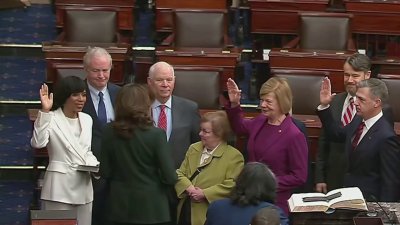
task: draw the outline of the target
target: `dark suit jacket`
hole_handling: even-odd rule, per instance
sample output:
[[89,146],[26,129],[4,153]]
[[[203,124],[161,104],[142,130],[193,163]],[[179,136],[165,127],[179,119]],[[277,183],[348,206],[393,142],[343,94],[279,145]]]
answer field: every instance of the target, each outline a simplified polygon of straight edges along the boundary
[[179,168],[190,145],[200,140],[199,134],[200,128],[200,118],[197,103],[187,99],[176,96],[172,96],[172,101],[171,105],[172,109],[172,129],[169,141],[168,142],[170,145],[172,150],[172,154],[175,164],[175,168]]
[[143,224],[165,223],[170,221],[167,191],[171,189],[177,180],[177,175],[170,154],[171,149],[167,143],[165,132],[158,128],[152,126],[145,130],[135,129],[135,135],[129,139],[120,138],[110,124],[104,129],[100,161],[100,174],[107,180],[110,185],[110,189],[107,195],[107,201],[106,208],[108,209],[106,213],[110,221],[122,223]]
[[[344,146],[345,139],[341,140],[334,140],[330,139],[325,126],[323,126],[319,138],[319,143],[316,161],[315,174],[315,183],[327,183],[328,191],[339,188],[343,187],[343,180],[348,168],[348,158],[345,149],[345,144]],[[339,126],[342,124],[341,119],[344,102],[347,96],[347,92],[343,92],[336,95],[330,105],[330,110],[332,117],[333,122]],[[393,125],[393,114],[390,106],[385,106],[383,110],[384,117]]]
[[329,107],[328,109],[317,112],[323,124],[327,129],[328,134],[332,140],[345,140],[344,144],[349,162],[348,170],[344,178],[344,187],[350,187],[355,186],[360,188],[364,196],[368,200],[373,200],[374,196],[378,201],[398,201],[400,197],[400,142],[393,129],[393,126],[382,116],[368,131],[360,141],[357,147],[353,150],[351,144],[351,140],[357,128],[362,121],[361,117],[356,115],[350,124],[343,128],[334,123]]
[[[95,156],[98,157],[100,156],[101,140],[102,135],[103,127],[101,123],[98,119],[96,111],[91,97],[90,92],[87,85],[86,89],[87,95],[87,99],[82,111],[88,114],[92,117],[93,121],[92,134],[92,151]],[[115,97],[116,98],[117,93],[120,88],[120,87],[114,84],[110,83],[108,83],[107,88],[110,95],[111,101],[114,108]]]

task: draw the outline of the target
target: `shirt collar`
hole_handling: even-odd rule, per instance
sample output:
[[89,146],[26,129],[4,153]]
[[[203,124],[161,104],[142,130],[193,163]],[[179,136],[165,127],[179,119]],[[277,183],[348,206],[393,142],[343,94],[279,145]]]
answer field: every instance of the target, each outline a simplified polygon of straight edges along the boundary
[[369,119],[364,121],[365,123],[366,128],[369,129],[383,116],[383,114],[381,110],[377,115]]
[[[151,108],[152,107],[154,109],[160,106],[161,105],[163,104],[161,103],[156,99],[152,104]],[[164,105],[168,108],[172,109],[171,108],[172,104],[171,96]]]
[[215,152],[215,151],[220,145],[219,143],[212,151],[208,151],[206,147],[204,146],[202,153],[204,154],[211,155]]
[[88,82],[87,81],[88,88],[90,92],[91,93],[92,93],[96,96],[98,96],[99,92],[103,92],[101,93],[105,94],[107,90],[107,85],[101,90],[99,90],[95,88]]

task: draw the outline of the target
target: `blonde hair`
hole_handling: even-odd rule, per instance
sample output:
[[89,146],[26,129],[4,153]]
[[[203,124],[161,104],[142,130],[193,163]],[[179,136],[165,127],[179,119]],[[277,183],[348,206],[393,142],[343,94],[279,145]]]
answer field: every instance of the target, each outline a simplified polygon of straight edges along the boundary
[[266,95],[272,93],[274,93],[277,100],[282,113],[286,114],[289,113],[292,107],[292,103],[293,99],[292,92],[286,78],[284,78],[272,77],[263,84],[260,90],[259,96],[262,98]]

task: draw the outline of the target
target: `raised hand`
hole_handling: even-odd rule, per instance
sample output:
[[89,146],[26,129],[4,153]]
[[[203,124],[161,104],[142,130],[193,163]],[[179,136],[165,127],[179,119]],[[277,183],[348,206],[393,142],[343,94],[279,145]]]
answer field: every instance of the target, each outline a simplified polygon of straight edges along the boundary
[[40,99],[42,107],[42,111],[45,112],[49,112],[51,109],[53,105],[53,93],[49,93],[48,86],[45,84],[43,84],[40,89]]
[[241,90],[239,90],[239,89],[236,83],[235,83],[233,79],[229,78],[228,77],[227,86],[229,98],[231,105],[231,107],[236,107],[236,106],[240,105],[241,94]]
[[331,89],[331,83],[328,77],[325,77],[322,81],[320,92],[320,103],[322,106],[326,106],[330,104],[333,98],[336,94],[332,94]]

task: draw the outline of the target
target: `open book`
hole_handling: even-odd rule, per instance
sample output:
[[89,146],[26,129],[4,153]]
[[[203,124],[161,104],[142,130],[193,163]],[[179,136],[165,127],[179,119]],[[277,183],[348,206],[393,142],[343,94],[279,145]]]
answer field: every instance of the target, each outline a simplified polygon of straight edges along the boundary
[[291,212],[326,212],[329,208],[338,209],[349,209],[353,210],[368,211],[367,206],[362,193],[359,188],[355,187],[350,187],[348,188],[344,188],[336,189],[331,191],[326,194],[320,193],[305,193],[293,194],[288,201],[289,207]]

